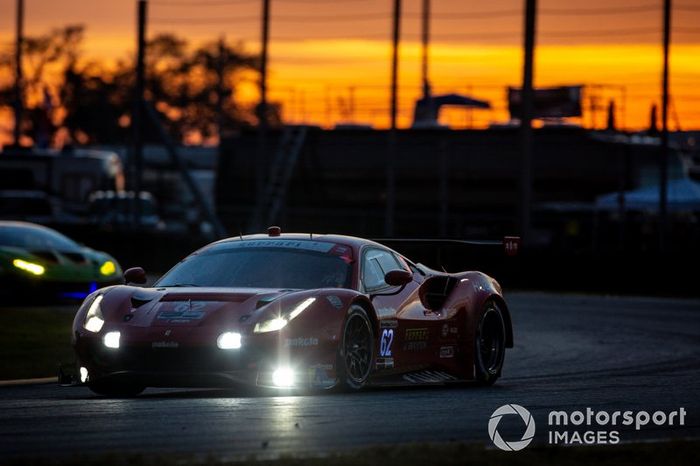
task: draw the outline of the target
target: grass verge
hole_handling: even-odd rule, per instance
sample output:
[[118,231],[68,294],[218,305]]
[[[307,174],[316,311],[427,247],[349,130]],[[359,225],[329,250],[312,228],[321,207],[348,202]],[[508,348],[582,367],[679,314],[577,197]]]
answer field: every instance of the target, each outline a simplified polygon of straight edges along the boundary
[[78,305],[74,306],[46,307],[22,307],[0,308],[0,380],[47,377],[56,376],[59,363],[66,363],[74,360],[73,352],[70,343],[72,321]]
[[506,452],[486,448],[482,445],[453,443],[447,444],[414,444],[398,446],[385,446],[362,449],[320,457],[305,457],[285,456],[275,459],[257,459],[253,457],[228,461],[214,456],[162,454],[154,455],[115,454],[92,456],[78,456],[68,459],[17,459],[6,464],[15,466],[34,465],[40,466],[47,465],[66,466],[76,464],[88,466],[162,466],[176,464],[180,466],[194,465],[267,466],[366,466],[374,465],[389,466],[465,466],[485,466],[490,465],[509,466],[527,466],[539,464],[555,464],[559,466],[587,465],[606,466],[673,465],[696,465],[699,440],[676,440],[674,441],[617,445],[564,447],[541,446],[531,447],[518,452]]

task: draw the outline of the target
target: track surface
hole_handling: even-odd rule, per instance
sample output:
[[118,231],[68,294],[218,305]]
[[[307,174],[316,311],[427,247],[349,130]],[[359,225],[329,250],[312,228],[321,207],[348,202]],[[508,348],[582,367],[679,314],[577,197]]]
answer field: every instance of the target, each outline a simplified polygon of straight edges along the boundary
[[[53,385],[0,387],[0,457],[104,453],[109,451],[213,453],[225,457],[254,454],[262,457],[288,453],[304,454],[381,444],[462,441],[490,443],[486,427],[492,412],[502,404],[518,403],[531,411],[538,426],[535,442],[547,443],[547,414],[552,410],[663,410],[667,412],[683,407],[687,410],[685,426],[659,427],[651,425],[639,431],[619,427],[622,441],[700,436],[700,301],[647,298],[624,298],[513,292],[508,297],[514,321],[516,347],[508,352],[503,378],[492,388],[465,387],[377,390],[358,393],[305,396],[264,396],[212,390],[148,390],[140,398],[129,400],[100,399],[84,388],[63,388]],[[523,431],[523,422],[505,422],[498,428],[508,440],[518,440]]]

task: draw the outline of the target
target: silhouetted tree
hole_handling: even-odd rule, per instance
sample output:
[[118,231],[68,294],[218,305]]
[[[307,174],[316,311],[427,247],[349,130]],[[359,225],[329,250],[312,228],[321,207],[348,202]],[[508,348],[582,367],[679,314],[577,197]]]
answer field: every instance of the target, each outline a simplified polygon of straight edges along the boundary
[[[25,41],[26,96],[33,96],[27,113],[28,131],[33,135],[40,126],[44,132],[52,118],[42,118],[42,113],[52,112],[59,106],[64,117],[56,126],[51,125],[50,132],[63,128],[76,143],[128,143],[131,132],[129,128],[134,99],[134,58],[127,59],[108,69],[100,62],[81,60],[80,47],[84,30],[82,26],[70,25],[41,36],[29,37]],[[239,108],[233,100],[233,91],[240,80],[242,70],[258,70],[257,57],[245,53],[241,44],[234,45],[211,42],[191,50],[186,40],[172,33],[163,33],[152,38],[147,44],[146,65],[146,97],[160,114],[162,122],[175,140],[180,141],[195,133],[205,139],[215,136],[221,126],[232,128],[253,124],[255,120],[253,108]],[[12,105],[12,82],[0,83],[0,105]],[[0,71],[6,71],[12,76],[13,57],[9,49],[0,54]],[[146,140],[156,141],[155,127],[144,127]]]
[[[52,90],[52,75],[61,74],[60,68],[74,66],[80,55],[80,47],[83,37],[84,29],[83,25],[70,25],[55,29],[43,35],[25,37],[23,44],[24,105],[26,109],[26,118],[22,130],[23,134],[29,134],[35,139],[49,143],[58,127],[53,120],[56,107]],[[10,47],[0,53],[0,72],[6,76],[14,76],[14,52]],[[0,84],[0,105],[9,106],[13,104],[14,94],[12,90],[13,81],[9,79]]]

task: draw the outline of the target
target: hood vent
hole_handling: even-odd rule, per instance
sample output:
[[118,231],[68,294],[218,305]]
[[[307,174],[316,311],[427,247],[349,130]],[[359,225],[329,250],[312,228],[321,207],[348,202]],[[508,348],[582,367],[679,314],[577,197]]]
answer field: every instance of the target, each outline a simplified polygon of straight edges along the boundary
[[272,302],[277,299],[280,295],[274,295],[270,296],[266,296],[257,301],[256,306],[256,310]]
[[136,291],[131,298],[131,302],[132,308],[137,308],[147,303],[152,301],[160,295],[156,293],[149,293],[141,291]]

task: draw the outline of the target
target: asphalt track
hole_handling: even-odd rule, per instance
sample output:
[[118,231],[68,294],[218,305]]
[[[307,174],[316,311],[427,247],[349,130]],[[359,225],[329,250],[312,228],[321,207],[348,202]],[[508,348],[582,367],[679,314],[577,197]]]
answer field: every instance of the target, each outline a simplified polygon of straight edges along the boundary
[[[53,385],[0,387],[0,459],[21,456],[57,456],[113,452],[177,452],[216,455],[225,458],[252,455],[266,457],[281,454],[314,454],[378,444],[463,441],[490,444],[487,427],[490,416],[501,405],[515,402],[530,410],[537,424],[536,443],[548,442],[548,415],[551,410],[638,411],[673,411],[683,407],[687,413],[684,426],[645,426],[638,431],[629,427],[596,426],[582,430],[618,430],[622,442],[700,436],[700,301],[651,298],[626,298],[514,292],[508,297],[515,326],[515,347],[507,355],[503,378],[492,388],[468,386],[420,389],[385,389],[356,393],[303,396],[273,396],[209,390],[147,390],[139,399],[100,399],[84,388],[63,388]],[[505,416],[498,431],[508,440],[519,440],[525,428],[517,416]]]

